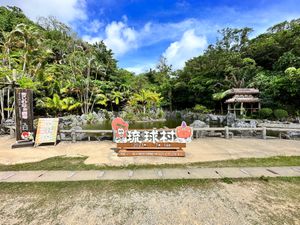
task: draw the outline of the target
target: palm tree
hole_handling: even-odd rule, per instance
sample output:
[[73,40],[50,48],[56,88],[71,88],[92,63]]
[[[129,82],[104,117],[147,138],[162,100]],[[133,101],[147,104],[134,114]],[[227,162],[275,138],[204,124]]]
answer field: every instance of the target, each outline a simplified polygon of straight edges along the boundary
[[113,91],[108,95],[110,100],[111,105],[111,109],[113,112],[113,103],[118,106],[123,99],[123,93],[119,91]]
[[158,106],[160,103],[162,99],[160,96],[160,93],[153,92],[149,90],[146,90],[142,89],[139,93],[135,93],[131,99],[130,103],[132,106],[140,103],[143,107],[143,111],[144,115],[146,113],[146,109],[151,107],[152,106]]
[[[22,44],[23,52],[23,57],[22,55],[23,61],[22,70],[24,74],[27,70],[27,68],[29,61],[29,56],[35,52],[38,51],[41,39],[40,34],[36,27],[27,25],[22,23],[20,24],[19,24],[12,30],[10,34],[13,41],[18,42],[18,44]],[[17,38],[21,36],[21,40]]]
[[37,100],[37,107],[41,108],[45,108],[49,109],[53,111],[55,115],[59,114],[64,111],[72,111],[80,107],[82,103],[81,103],[77,101],[72,97],[66,97],[62,99],[61,99],[59,95],[55,94],[54,94],[52,98],[46,97]]
[[106,95],[101,93],[99,93],[95,95],[92,105],[90,108],[90,112],[92,112],[94,108],[94,105],[98,105],[107,106],[108,99]]

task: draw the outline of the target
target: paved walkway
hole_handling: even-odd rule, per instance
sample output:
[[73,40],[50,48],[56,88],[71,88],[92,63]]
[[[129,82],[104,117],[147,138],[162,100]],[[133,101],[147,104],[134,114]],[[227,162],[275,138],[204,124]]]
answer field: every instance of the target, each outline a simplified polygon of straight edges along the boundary
[[126,170],[122,169],[118,170],[108,170],[98,171],[94,170],[84,171],[10,171],[0,172],[0,182],[46,182],[69,181],[103,180],[137,180],[160,179],[204,179],[233,178],[251,178],[264,176],[267,177],[300,177],[300,166],[294,167],[249,167],[239,168],[235,167],[221,168],[181,168],[159,169],[148,169]]
[[62,142],[55,146],[51,145],[45,146],[40,146],[36,148],[29,148],[11,149],[11,145],[16,141],[8,136],[4,136],[0,138],[0,164],[15,164],[40,161],[51,157],[60,156],[65,156],[69,157],[78,156],[88,156],[84,163],[89,164],[120,166],[125,166],[131,164],[137,165],[138,164],[178,164],[198,162],[235,159],[244,158],[259,158],[275,156],[300,156],[300,141],[294,140],[288,140],[270,139],[266,140],[258,139],[247,139],[235,138],[231,139],[217,138],[206,138],[193,140],[185,149],[186,157],[142,157],[138,156],[134,157],[118,157],[116,151],[116,144],[109,141],[96,141],[86,142],[88,141],[77,142],[73,144],[69,142]]

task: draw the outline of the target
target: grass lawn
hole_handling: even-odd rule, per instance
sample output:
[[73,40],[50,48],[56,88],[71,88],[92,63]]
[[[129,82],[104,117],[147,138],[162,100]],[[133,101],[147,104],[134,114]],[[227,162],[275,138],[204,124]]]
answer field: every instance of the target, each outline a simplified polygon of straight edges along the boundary
[[275,156],[277,157],[261,158],[248,158],[232,160],[215,161],[205,162],[201,162],[185,164],[173,164],[151,165],[138,165],[118,166],[96,165],[88,165],[84,163],[87,157],[55,157],[40,161],[41,162],[28,163],[12,165],[6,165],[0,164],[0,171],[9,171],[32,170],[94,170],[117,169],[127,169],[168,168],[175,168],[208,167],[248,167],[271,166],[300,166],[300,156]]
[[0,194],[7,193],[14,194],[21,193],[25,194],[32,193],[43,193],[49,195],[56,195],[62,191],[62,194],[77,192],[80,190],[85,190],[114,193],[123,193],[130,190],[141,191],[151,191],[155,190],[162,191],[171,191],[183,188],[210,188],[219,183],[224,183],[229,184],[251,182],[256,182],[264,184],[280,182],[300,185],[300,177],[262,177],[258,178],[236,178],[228,179],[230,178],[222,179],[184,179],[162,180],[115,180],[94,181],[50,182],[21,182],[12,183],[0,182]]

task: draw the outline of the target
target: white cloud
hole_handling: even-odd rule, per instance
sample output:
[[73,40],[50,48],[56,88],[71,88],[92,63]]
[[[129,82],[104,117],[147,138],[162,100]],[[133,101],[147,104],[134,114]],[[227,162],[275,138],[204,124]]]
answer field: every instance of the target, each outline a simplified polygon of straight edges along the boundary
[[105,24],[101,22],[97,19],[92,20],[91,22],[89,22],[87,27],[85,27],[85,30],[90,33],[97,33],[104,25]]
[[163,56],[167,58],[168,63],[172,64],[174,70],[175,69],[179,69],[183,67],[185,62],[186,61],[191,58],[200,55],[203,51],[204,49],[207,45],[207,40],[205,36],[197,36],[194,29],[190,29],[183,34],[180,40],[172,43],[169,46],[163,54]]
[[136,74],[139,74],[144,73],[148,71],[149,71],[150,68],[154,68],[155,67],[155,63],[145,63],[141,64],[138,64],[131,67],[126,67],[125,69]]
[[104,43],[118,56],[122,55],[132,49],[137,48],[137,33],[134,29],[129,27],[128,25],[123,22],[117,22],[113,21],[113,22],[107,25],[105,29],[105,36]]
[[85,11],[86,7],[86,3],[85,0],[27,0],[1,0],[0,5],[4,6],[11,5],[16,6],[22,9],[24,12],[30,19],[35,20],[39,17],[43,17],[52,16],[56,17],[59,20],[68,24],[77,19],[84,20],[88,18]]
[[199,33],[206,34],[215,32],[217,28],[206,23],[195,19],[187,19],[177,23],[157,23],[147,22],[142,28],[138,29],[129,26],[127,18],[125,14],[122,21],[114,21],[106,25],[102,32],[98,36],[92,35],[87,35],[83,36],[83,39],[91,43],[102,40],[103,39],[106,45],[115,53],[117,57],[121,56],[130,51],[142,47],[149,46],[153,45],[162,41],[171,41],[178,40],[182,35],[185,32],[192,29],[196,30],[198,34]]
[[125,22],[120,21],[118,22],[114,21],[109,24],[106,25],[103,36],[101,34],[97,36],[83,35],[82,39],[90,43],[94,43],[103,40],[107,47],[111,49],[116,56],[120,56],[126,53],[130,50],[134,49],[138,47],[137,40],[137,33],[134,28],[129,27]]
[[206,21],[203,21],[192,18],[189,18],[176,23],[155,23],[149,22],[145,24],[143,28],[139,32],[139,43],[144,46],[149,46],[156,43],[163,41],[173,41],[179,39],[182,35],[182,34],[188,30],[193,29],[198,33],[205,34],[215,34],[219,28],[217,25],[213,25]]
[[98,42],[102,41],[104,39],[100,37],[93,37],[88,35],[84,35],[83,37],[82,35],[82,39],[87,42],[92,44]]

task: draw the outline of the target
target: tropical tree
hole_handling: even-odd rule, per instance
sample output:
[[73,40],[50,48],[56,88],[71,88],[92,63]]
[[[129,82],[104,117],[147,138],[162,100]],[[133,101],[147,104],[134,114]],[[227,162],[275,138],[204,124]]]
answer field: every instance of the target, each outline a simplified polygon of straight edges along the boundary
[[158,107],[161,102],[162,98],[160,97],[160,93],[153,92],[149,90],[144,90],[144,89],[139,92],[140,93],[135,93],[130,100],[130,105],[135,106],[140,104],[143,108],[143,113],[145,114],[147,109],[149,109],[152,107]]
[[54,114],[54,115],[59,114],[60,114],[64,111],[73,111],[80,107],[82,103],[81,103],[77,101],[72,97],[66,97],[61,99],[59,95],[55,94],[54,94],[52,98],[47,97],[41,98],[43,99],[38,99],[36,103],[37,107],[51,110]]

